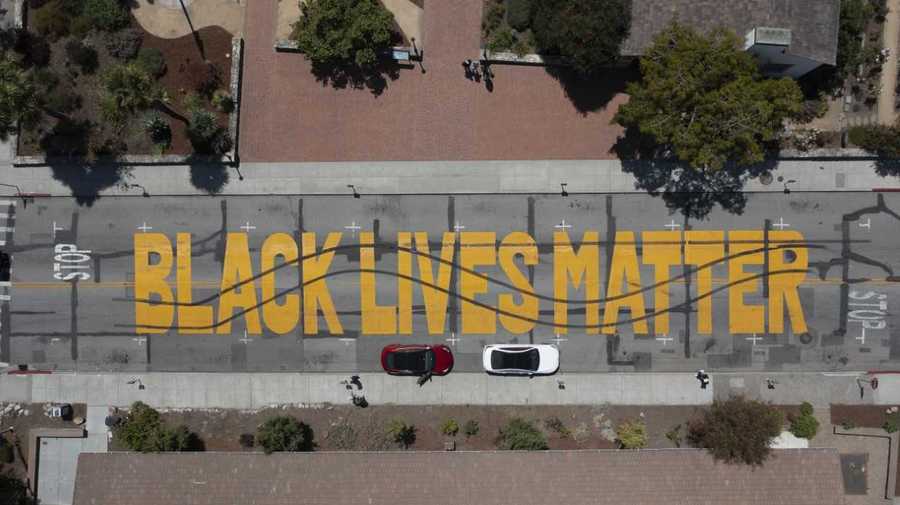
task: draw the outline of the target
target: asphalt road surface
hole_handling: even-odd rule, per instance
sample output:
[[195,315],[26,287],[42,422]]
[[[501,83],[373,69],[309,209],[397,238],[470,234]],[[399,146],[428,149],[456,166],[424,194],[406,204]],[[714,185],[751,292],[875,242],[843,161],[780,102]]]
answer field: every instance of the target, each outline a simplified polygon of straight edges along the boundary
[[98,371],[376,371],[382,346],[396,341],[448,344],[457,358],[454,371],[481,372],[480,351],[488,343],[556,343],[561,351],[562,371],[617,371],[768,370],[819,371],[900,370],[900,194],[860,193],[752,194],[741,216],[717,210],[700,222],[670,214],[661,200],[645,195],[559,195],[383,196],[151,197],[101,198],[88,208],[66,198],[0,202],[0,250],[12,256],[10,282],[0,282],[0,361],[43,369]]

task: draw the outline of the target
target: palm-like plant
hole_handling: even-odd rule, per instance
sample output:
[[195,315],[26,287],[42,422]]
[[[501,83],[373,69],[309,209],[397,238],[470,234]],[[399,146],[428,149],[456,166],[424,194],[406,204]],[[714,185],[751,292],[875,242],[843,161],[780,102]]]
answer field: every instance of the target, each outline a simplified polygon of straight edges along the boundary
[[119,124],[128,116],[136,112],[148,109],[152,106],[165,103],[167,99],[165,92],[157,83],[151,75],[138,65],[132,63],[112,67],[103,77],[103,99],[102,103],[103,113],[106,119]]

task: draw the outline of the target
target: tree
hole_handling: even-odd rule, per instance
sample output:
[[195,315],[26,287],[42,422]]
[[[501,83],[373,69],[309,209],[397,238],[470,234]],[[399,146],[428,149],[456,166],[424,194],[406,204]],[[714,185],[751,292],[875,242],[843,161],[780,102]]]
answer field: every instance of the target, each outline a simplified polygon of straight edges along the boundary
[[539,430],[530,422],[524,419],[516,417],[510,420],[504,427],[500,428],[498,437],[496,440],[497,447],[502,450],[545,450],[549,448],[546,439],[543,433]]
[[629,102],[619,108],[614,121],[626,128],[636,129],[653,140],[659,155],[676,158],[696,169],[709,172],[721,169],[728,161],[743,166],[764,161],[766,144],[774,141],[783,130],[784,122],[802,111],[802,94],[797,84],[791,79],[763,79],[753,56],[741,49],[739,38],[732,32],[720,29],[704,35],[676,23],[659,34],[640,60],[642,80],[628,85]]
[[729,462],[742,462],[753,465],[760,465],[768,457],[770,450],[769,445],[772,439],[780,434],[784,420],[781,412],[769,405],[755,400],[748,400],[740,396],[734,396],[725,401],[715,400],[711,407],[703,413],[701,418],[692,420],[688,426],[688,441],[694,446],[708,449],[715,458]]
[[132,404],[123,423],[115,429],[115,436],[121,439],[125,446],[133,451],[148,452],[184,451],[199,449],[199,439],[184,426],[170,427],[163,422],[159,412],[142,402],[138,401]]
[[266,420],[258,429],[256,436],[256,444],[262,446],[266,454],[274,452],[295,452],[312,451],[314,446],[312,429],[307,425],[290,416],[278,416]]
[[93,25],[102,30],[106,31],[113,32],[126,27],[130,24],[130,14],[123,5],[120,0],[84,0],[83,9],[83,14]]
[[359,67],[371,67],[376,64],[379,54],[390,47],[393,37],[393,15],[376,0],[309,0],[302,4],[302,16],[294,26],[292,37],[297,43],[299,48],[313,64],[326,65],[339,65],[354,64]]
[[629,33],[631,18],[631,0],[534,0],[532,5],[531,26],[539,52],[546,54],[557,54],[569,63],[579,74],[590,75],[618,60],[620,56],[620,45]]
[[166,100],[165,92],[156,82],[153,77],[137,64],[132,63],[112,66],[103,76],[102,112],[107,119],[115,123],[122,123],[130,115]]
[[11,470],[0,471],[0,503],[7,505],[30,505],[36,503],[31,497],[25,483],[13,474]]
[[0,137],[4,138],[15,131],[17,122],[21,122],[24,128],[28,129],[40,120],[41,110],[35,84],[29,73],[25,71],[17,61],[4,54],[0,56]]

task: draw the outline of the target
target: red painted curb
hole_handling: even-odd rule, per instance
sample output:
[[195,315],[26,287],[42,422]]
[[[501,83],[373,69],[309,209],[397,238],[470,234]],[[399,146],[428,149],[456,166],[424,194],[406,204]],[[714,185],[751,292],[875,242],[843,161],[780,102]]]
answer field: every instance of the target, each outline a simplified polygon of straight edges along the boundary
[[874,192],[900,192],[900,188],[872,188],[873,193]]

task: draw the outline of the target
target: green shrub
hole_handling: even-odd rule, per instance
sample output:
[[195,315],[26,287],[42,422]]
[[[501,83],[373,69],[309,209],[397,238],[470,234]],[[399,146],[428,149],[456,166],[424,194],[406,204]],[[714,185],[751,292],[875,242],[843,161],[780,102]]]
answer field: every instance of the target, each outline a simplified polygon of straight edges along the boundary
[[897,432],[900,428],[900,412],[891,412],[886,416],[885,421],[883,425],[883,429],[888,433],[892,433]]
[[466,437],[471,437],[476,435],[480,432],[480,427],[478,421],[474,420],[468,420],[463,427],[463,431]]
[[0,436],[0,463],[6,464],[10,464],[14,462],[15,458],[14,446],[9,442]]
[[507,0],[507,21],[510,26],[518,31],[524,31],[528,29],[530,25],[531,9],[531,0]]
[[159,49],[153,48],[141,48],[138,53],[136,61],[136,64],[145,70],[149,74],[157,78],[163,76],[166,70],[166,63],[163,54]]
[[509,27],[505,26],[493,32],[487,44],[488,49],[493,52],[502,52],[511,50],[517,42],[516,36]]
[[69,29],[71,36],[82,39],[88,35],[93,30],[94,26],[90,19],[84,16],[78,16],[72,20]]
[[299,452],[312,451],[314,447],[313,434],[311,427],[290,416],[277,416],[267,420],[258,428],[255,441],[257,445],[261,446],[266,454],[274,452]]
[[69,61],[79,66],[84,74],[91,74],[95,72],[98,66],[98,54],[93,48],[82,43],[81,41],[73,39],[68,41],[65,46],[66,55]]
[[149,135],[153,143],[166,149],[171,143],[171,130],[169,125],[160,115],[154,115],[145,122],[145,129]]
[[[162,420],[158,411],[141,402],[135,402],[130,408],[123,423],[115,429],[115,436],[121,439],[124,445],[132,451],[144,452],[184,451],[198,449],[199,440],[183,426],[169,427]],[[102,143],[97,147],[92,146],[91,151],[97,154],[104,155]]]
[[82,14],[88,19],[99,29],[104,31],[113,32],[127,27],[130,23],[130,14],[119,0],[83,0]]
[[725,401],[714,401],[711,407],[704,412],[700,418],[692,420],[688,426],[688,441],[694,446],[708,449],[715,458],[729,462],[743,462],[748,464],[761,465],[770,453],[769,442],[781,433],[784,420],[781,412],[769,405],[755,400],[748,400],[741,396],[734,396]]
[[817,433],[819,426],[818,420],[811,414],[802,414],[791,419],[790,422],[790,429],[791,433],[800,438],[812,439]]
[[876,153],[880,156],[891,158],[900,158],[900,132],[897,128],[883,125],[864,125],[851,127],[848,132],[848,136],[851,143],[865,150]]
[[646,426],[644,422],[639,420],[628,420],[618,425],[616,429],[616,439],[621,448],[628,449],[637,449],[646,447],[648,439],[646,431]]
[[682,441],[681,431],[682,425],[678,424],[665,434],[666,438],[673,443],[676,448],[680,448]]
[[117,32],[108,34],[106,38],[106,47],[111,56],[119,59],[128,60],[133,58],[138,54],[142,41],[142,35],[140,31],[135,29],[126,29]]
[[805,415],[808,416],[813,415],[814,411],[814,408],[812,404],[808,402],[803,402],[800,406],[799,410],[801,415]]
[[230,113],[235,109],[235,104],[233,99],[230,94],[226,92],[221,90],[217,90],[213,95],[211,102],[217,109],[225,113]]
[[842,428],[845,430],[851,430],[855,428],[856,428],[856,424],[853,420],[847,419],[845,419],[840,423]]
[[445,435],[454,437],[458,434],[460,427],[455,419],[450,418],[450,419],[445,420],[441,427],[441,432]]
[[395,419],[389,424],[387,432],[394,442],[406,449],[415,443],[417,430],[415,426],[407,424],[401,420]]
[[499,429],[499,435],[496,441],[496,446],[502,450],[545,450],[549,448],[544,434],[539,430],[530,422],[518,417],[510,420],[504,427]]
[[187,130],[188,137],[195,151],[199,154],[211,155],[225,153],[232,147],[231,139],[227,131],[218,124],[215,115],[207,111],[201,110],[197,110],[192,113]]
[[31,505],[35,503],[31,498],[29,490],[27,485],[13,473],[12,469],[0,470],[0,496],[4,505]]
[[506,12],[506,7],[503,0],[491,0],[486,9],[482,24],[482,31],[484,36],[487,37],[499,28],[503,23]]
[[82,97],[76,93],[70,88],[66,86],[54,90],[53,92],[48,93],[44,99],[44,104],[46,108],[52,111],[63,114],[68,114],[82,107]]
[[57,0],[48,3],[33,13],[30,22],[31,28],[51,41],[54,41],[69,34],[70,18],[68,14]]

